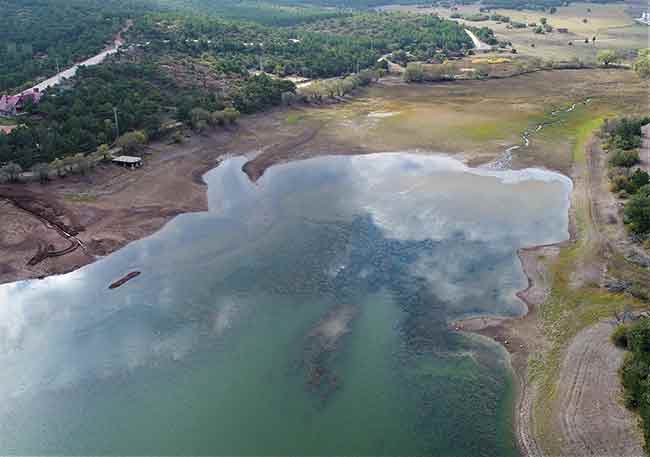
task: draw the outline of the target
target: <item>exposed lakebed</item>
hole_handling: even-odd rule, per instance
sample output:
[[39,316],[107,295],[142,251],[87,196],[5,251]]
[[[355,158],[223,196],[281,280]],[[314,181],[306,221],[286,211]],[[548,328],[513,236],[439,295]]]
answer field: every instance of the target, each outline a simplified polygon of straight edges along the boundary
[[[254,184],[240,171],[245,159],[231,158],[206,175],[210,212],[178,216],[157,233],[73,273],[0,286],[0,452],[7,454],[84,454],[343,455],[513,455],[511,379],[505,352],[492,342],[447,330],[449,320],[476,315],[517,316],[526,310],[515,294],[527,285],[517,254],[518,248],[561,241],[567,238],[570,181],[561,175],[543,170],[499,171],[470,169],[449,157],[400,154],[324,157],[272,167]],[[132,270],[143,274],[111,291],[107,286]]]

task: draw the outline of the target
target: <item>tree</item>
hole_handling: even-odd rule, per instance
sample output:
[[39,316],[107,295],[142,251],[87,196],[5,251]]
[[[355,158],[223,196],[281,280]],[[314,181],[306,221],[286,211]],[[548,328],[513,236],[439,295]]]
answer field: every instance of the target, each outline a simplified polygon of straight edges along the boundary
[[46,183],[49,179],[50,168],[48,164],[44,163],[36,163],[31,169],[38,178],[40,183]]
[[97,153],[101,160],[106,161],[108,161],[112,159],[109,146],[106,144],[102,144],[97,148]]
[[133,131],[124,134],[118,138],[117,143],[118,146],[121,147],[124,152],[134,152],[138,150],[146,143],[147,139],[146,134],[142,131]]
[[597,61],[603,65],[607,66],[612,63],[618,62],[620,59],[616,52],[613,50],[603,50],[598,52],[597,57]]
[[639,50],[639,54],[634,64],[634,70],[641,78],[646,79],[650,79],[650,48],[648,49]]
[[557,12],[557,8],[555,7],[551,7],[549,11],[550,14],[555,14]]
[[547,19],[546,17],[542,17],[540,20],[540,22],[542,25],[546,25],[547,23]]
[[12,162],[8,162],[4,167],[0,168],[0,171],[7,175],[10,182],[17,182],[23,170],[19,164]]
[[650,185],[645,185],[635,194],[632,197],[626,206],[624,212],[626,222],[634,233],[641,234],[641,235],[650,233]]

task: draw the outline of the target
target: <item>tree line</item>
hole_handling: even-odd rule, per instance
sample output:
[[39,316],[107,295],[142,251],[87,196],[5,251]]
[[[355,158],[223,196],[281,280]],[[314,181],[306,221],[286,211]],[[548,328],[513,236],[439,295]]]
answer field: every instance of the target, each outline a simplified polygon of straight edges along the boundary
[[642,144],[642,127],[650,123],[650,117],[625,119],[604,122],[601,133],[605,140],[605,145],[609,155],[611,188],[620,197],[627,200],[624,211],[624,219],[633,234],[642,239],[649,239],[650,233],[650,176],[647,172],[636,167],[640,162],[639,148]]

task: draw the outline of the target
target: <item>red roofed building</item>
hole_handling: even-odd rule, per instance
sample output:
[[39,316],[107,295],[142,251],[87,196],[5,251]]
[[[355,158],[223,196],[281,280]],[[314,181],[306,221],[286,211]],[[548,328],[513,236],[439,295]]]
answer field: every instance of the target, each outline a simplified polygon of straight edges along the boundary
[[27,91],[17,95],[11,96],[4,95],[0,97],[0,115],[9,116],[14,116],[19,113],[26,103],[30,100],[34,103],[38,103],[42,97],[43,94],[36,88],[35,89]]
[[0,125],[0,133],[9,135],[14,129],[18,127],[17,125]]

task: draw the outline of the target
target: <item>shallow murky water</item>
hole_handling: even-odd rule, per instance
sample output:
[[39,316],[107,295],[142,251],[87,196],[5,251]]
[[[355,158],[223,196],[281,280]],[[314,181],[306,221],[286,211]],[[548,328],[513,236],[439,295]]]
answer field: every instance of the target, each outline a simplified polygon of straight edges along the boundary
[[[451,158],[383,154],[357,157],[325,157],[273,167],[254,185],[240,171],[244,159],[231,159],[206,175],[211,212],[179,216],[155,234],[71,274],[0,286],[0,451],[4,454],[55,454],[384,455],[506,456],[515,454],[511,425],[511,383],[505,353],[492,342],[447,331],[448,320],[476,314],[518,315],[525,310],[514,294],[527,285],[515,252],[519,247],[560,241],[567,237],[569,179],[542,170],[506,171],[470,170]],[[134,269],[143,273],[118,289],[108,290],[108,285]]]

